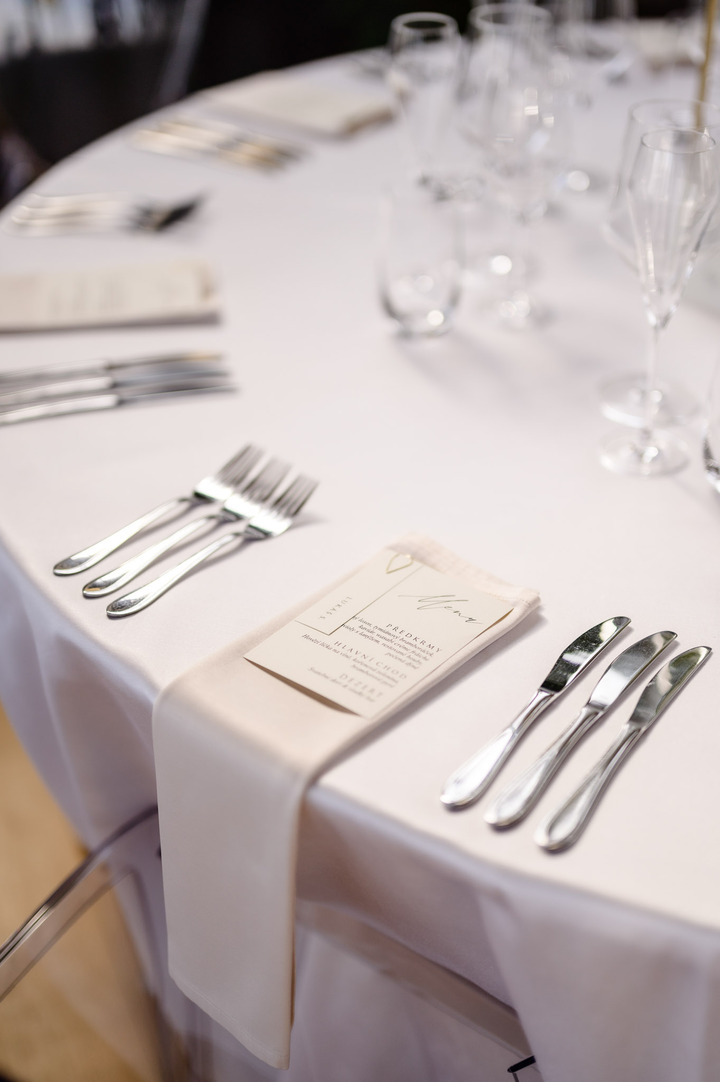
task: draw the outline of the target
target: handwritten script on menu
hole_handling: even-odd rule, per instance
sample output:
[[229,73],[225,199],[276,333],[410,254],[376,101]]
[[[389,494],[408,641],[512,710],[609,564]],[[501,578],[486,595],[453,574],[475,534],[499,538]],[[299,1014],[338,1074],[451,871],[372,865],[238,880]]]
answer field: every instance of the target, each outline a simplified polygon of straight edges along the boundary
[[248,660],[356,714],[372,719],[456,653],[513,610],[507,601],[468,587],[461,580],[437,571],[404,554],[385,549],[338,588],[245,655]]

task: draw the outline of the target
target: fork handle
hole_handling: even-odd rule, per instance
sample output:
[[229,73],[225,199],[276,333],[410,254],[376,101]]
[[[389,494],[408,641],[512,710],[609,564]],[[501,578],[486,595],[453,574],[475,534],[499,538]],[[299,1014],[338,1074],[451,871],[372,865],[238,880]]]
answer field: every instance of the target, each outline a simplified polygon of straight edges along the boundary
[[113,601],[106,609],[109,618],[118,618],[133,614],[146,608],[192,571],[216,553],[239,539],[241,542],[250,536],[239,530],[234,530],[219,537],[183,561],[140,588]]
[[54,573],[59,576],[76,574],[100,562],[103,558],[116,550],[143,530],[171,511],[196,502],[190,497],[179,497],[158,506],[128,524],[119,530],[88,547],[58,562],[53,569]]
[[172,533],[121,564],[116,568],[105,573],[84,586],[82,591],[84,596],[89,598],[102,597],[124,586],[164,554],[206,527],[210,524],[216,524],[225,517],[221,514],[212,514],[195,519],[181,527]]

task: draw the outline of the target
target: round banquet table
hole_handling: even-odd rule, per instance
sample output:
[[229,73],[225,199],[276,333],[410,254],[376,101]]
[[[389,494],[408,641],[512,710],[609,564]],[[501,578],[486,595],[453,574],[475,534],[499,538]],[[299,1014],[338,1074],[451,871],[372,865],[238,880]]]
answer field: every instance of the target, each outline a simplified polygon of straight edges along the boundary
[[[450,816],[437,799],[445,776],[508,722],[533,692],[562,648],[585,628],[615,613],[630,616],[638,635],[671,627],[683,648],[720,642],[719,498],[702,475],[699,420],[686,431],[692,461],[681,473],[648,481],[617,476],[600,466],[597,445],[615,427],[599,413],[599,384],[641,366],[647,331],[637,281],[600,237],[599,224],[629,105],[646,97],[692,95],[697,74],[684,68],[652,75],[638,61],[623,80],[604,85],[577,119],[575,155],[596,182],[587,193],[565,193],[534,226],[537,286],[553,317],[531,332],[499,327],[477,282],[468,287],[450,334],[418,342],[399,337],[380,309],[375,278],[378,196],[401,166],[397,125],[375,125],[340,140],[293,133],[309,152],[275,174],[146,152],[132,145],[125,128],[55,166],[36,186],[46,192],[125,190],[165,198],[203,192],[207,199],[196,216],[158,235],[116,233],[38,238],[0,236],[0,268],[3,275],[201,257],[212,267],[221,295],[218,322],[4,334],[0,340],[0,369],[190,349],[221,350],[237,379],[238,392],[26,424],[0,429],[0,632],[0,697],[25,746],[78,831],[92,844],[156,798],[151,716],[158,693],[190,667],[337,579],[398,537],[419,531],[502,579],[538,590],[543,604],[531,617],[317,781],[306,798],[298,873],[299,897],[362,922],[515,1011],[546,1082],[711,1082],[720,1064],[720,858],[713,842],[720,740],[716,723],[720,668],[712,658],[618,776],[580,843],[554,858],[535,846],[530,826],[495,834],[482,821],[483,806]],[[280,539],[219,558],[132,619],[108,621],[104,602],[83,599],[80,578],[53,577],[52,564],[174,494],[183,493],[250,439],[321,480],[301,522]],[[500,1079],[514,1057],[466,1024],[309,931],[300,937],[290,1080]],[[720,346],[718,313],[687,295],[667,331],[663,355],[681,381],[703,399]],[[211,1035],[217,1078],[279,1078],[208,1020],[167,981],[163,993],[177,1028]],[[623,707],[579,748],[533,817],[533,824],[594,762],[620,723]],[[519,748],[518,769],[544,748],[588,697],[584,680]],[[368,77],[351,57],[309,66],[302,75],[330,85],[368,87]],[[474,242],[482,247],[499,224],[485,206],[474,209]],[[199,95],[174,109],[212,115],[209,99]]]

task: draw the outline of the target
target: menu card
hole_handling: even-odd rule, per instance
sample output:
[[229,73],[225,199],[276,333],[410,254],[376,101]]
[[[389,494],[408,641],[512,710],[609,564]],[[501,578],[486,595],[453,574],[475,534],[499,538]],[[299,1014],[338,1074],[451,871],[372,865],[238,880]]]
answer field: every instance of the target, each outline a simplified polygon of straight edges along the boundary
[[208,318],[217,314],[218,302],[211,270],[205,262],[197,260],[172,260],[149,264],[129,265],[15,275],[0,275],[0,332],[55,329],[76,327],[163,322],[181,322]]
[[293,683],[365,718],[375,717],[486,630],[513,611],[508,601],[472,588],[454,576],[436,571],[409,555],[386,549],[331,593],[244,655],[246,659]]

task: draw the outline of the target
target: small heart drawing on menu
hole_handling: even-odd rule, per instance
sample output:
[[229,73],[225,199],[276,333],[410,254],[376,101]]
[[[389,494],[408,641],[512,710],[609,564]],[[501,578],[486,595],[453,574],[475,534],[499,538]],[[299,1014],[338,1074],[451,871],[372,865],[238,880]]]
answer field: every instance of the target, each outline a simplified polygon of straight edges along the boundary
[[388,563],[386,569],[386,574],[390,574],[400,570],[406,569],[412,565],[414,561],[413,557],[408,554],[395,553]]

